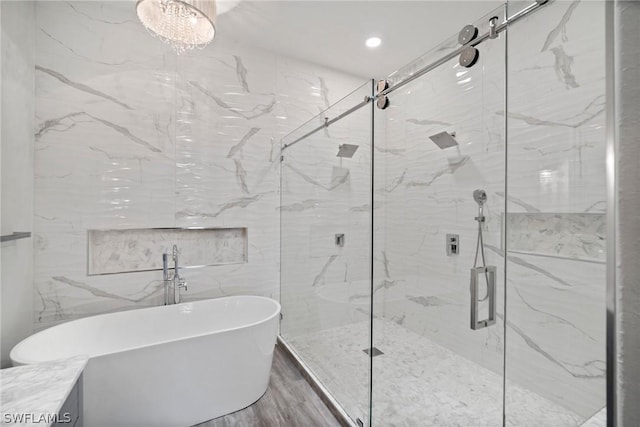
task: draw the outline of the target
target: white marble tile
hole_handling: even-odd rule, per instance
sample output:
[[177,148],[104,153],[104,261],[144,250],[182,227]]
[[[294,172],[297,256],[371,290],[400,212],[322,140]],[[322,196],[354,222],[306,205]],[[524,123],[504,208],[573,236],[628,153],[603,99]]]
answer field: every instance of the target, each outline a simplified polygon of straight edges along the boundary
[[[2,410],[2,425],[40,426],[45,425],[52,425],[50,421],[42,422],[58,414],[85,367],[88,360],[86,356],[76,356],[76,357],[49,362],[14,367],[0,370],[0,380],[2,387],[0,394],[0,399]],[[32,416],[28,422],[7,422],[5,420],[23,416]]]
[[[375,319],[374,324],[374,346],[384,353],[373,358],[373,419],[375,425],[404,426],[426,425],[441,426],[502,426],[502,404],[503,380],[501,375],[488,370],[424,337],[385,319]],[[369,334],[369,322],[361,322],[325,330],[290,340],[296,351],[345,408],[350,416],[368,419],[369,358],[362,350],[368,348]],[[517,396],[516,405],[512,405],[507,425],[518,426],[578,426],[580,419],[578,415],[524,388],[514,385],[510,388],[512,396]]]
[[247,228],[247,263],[191,269],[184,274],[190,285],[185,301],[234,294],[256,294],[278,298],[279,268],[279,138],[291,131],[326,102],[322,95],[334,103],[362,81],[340,72],[239,45],[222,37],[208,48],[177,57],[168,47],[148,34],[135,15],[135,8],[124,2],[39,2],[36,6],[36,162],[34,243],[35,247],[35,329],[80,317],[162,303],[160,271],[119,274],[111,277],[87,276],[87,230],[189,227]]
[[586,421],[581,427],[607,427],[607,410],[606,406],[603,408]]
[[[369,309],[369,289],[371,233],[370,192],[371,156],[370,109],[363,108],[326,129],[322,129],[302,141],[283,150],[280,215],[282,224],[280,237],[281,257],[281,298],[284,316],[281,327],[282,335],[290,337],[365,319]],[[289,93],[300,90],[308,83],[318,96],[318,109],[324,109],[330,101],[332,87],[324,79],[318,83],[311,75],[303,80],[294,79],[288,74],[287,81],[292,86],[285,90]],[[361,101],[372,89],[366,84],[321,115],[333,117]],[[315,118],[283,139],[284,145],[291,142],[318,126]],[[351,158],[338,158],[339,145],[344,143],[356,144],[360,147]],[[345,245],[340,247],[335,244],[335,234],[345,234]],[[285,106],[290,112],[296,106],[293,97],[287,99]]]

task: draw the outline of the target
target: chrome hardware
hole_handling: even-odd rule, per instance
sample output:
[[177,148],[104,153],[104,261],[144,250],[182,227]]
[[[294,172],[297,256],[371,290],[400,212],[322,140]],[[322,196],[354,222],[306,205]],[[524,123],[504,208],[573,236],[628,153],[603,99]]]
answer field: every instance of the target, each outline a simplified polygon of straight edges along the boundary
[[429,140],[430,139],[441,149],[445,149],[459,145],[456,139],[456,132],[439,132],[439,133],[429,136]]
[[[345,117],[369,103],[371,98],[377,100],[378,108],[385,108],[389,106],[388,95],[396,91],[446,63],[450,60],[460,55],[465,48],[471,45],[477,46],[489,39],[489,34],[485,33],[477,36],[467,44],[462,45],[458,48],[445,54],[419,69],[411,73],[405,78],[388,87],[382,93],[378,90],[376,96],[365,100],[330,120],[328,124],[332,124]],[[535,2],[524,8],[519,8],[520,10],[507,18],[495,28],[497,34],[507,30],[508,27],[534,12],[541,7],[549,2],[549,0],[535,0]],[[284,145],[283,150],[305,139],[326,127],[323,123],[293,141]],[[473,29],[466,31],[461,40],[466,41],[473,33]],[[473,52],[468,51],[467,55]]]
[[377,106],[378,108],[383,110],[389,107],[390,103],[390,102],[387,96],[380,96],[377,100]]
[[466,45],[476,39],[479,31],[478,28],[473,25],[465,25],[460,31],[458,35],[458,42],[462,45]]
[[379,93],[389,88],[389,82],[385,80],[379,80],[377,83],[377,92]]
[[174,272],[173,278],[174,292],[174,304],[178,304],[180,301],[180,289],[183,288],[187,291],[187,284],[185,280],[179,276],[178,250],[177,245],[173,245],[173,250]]
[[187,281],[181,278],[180,278],[176,284],[176,286],[179,288],[177,289],[184,288],[185,292],[186,291],[190,290],[187,287]]
[[497,24],[499,17],[495,16],[489,19],[489,29],[488,36],[490,39],[494,39],[498,37],[497,28]]
[[345,241],[345,235],[342,233],[338,234],[335,234],[335,245],[340,247],[344,247]]
[[167,253],[163,253],[162,260],[163,258],[163,274],[164,296],[164,300],[163,298],[164,305],[168,305],[169,303],[169,288],[170,280],[168,269],[168,255]]
[[176,287],[178,290],[176,293],[176,303],[179,302],[180,296],[179,289],[183,289],[186,291],[188,291],[187,281],[182,278],[181,278],[177,280]]
[[389,82],[385,80],[379,80],[376,87],[377,91],[377,99],[376,103],[378,108],[383,110],[389,107],[390,102],[387,96],[382,94],[385,90],[389,89]]
[[[188,290],[187,281],[179,275],[178,250],[177,245],[173,245],[172,252],[172,257],[174,264],[173,273],[170,277],[168,265],[168,254],[163,252],[163,272],[164,294],[164,305],[177,304],[180,302],[180,289]],[[171,292],[170,286],[173,286],[173,292]],[[171,293],[174,296],[171,298]]]
[[459,235],[455,234],[447,234],[446,237],[446,250],[447,256],[451,256],[460,254],[459,253]]
[[[496,266],[483,266],[471,268],[470,295],[471,293],[471,319],[470,326],[472,330],[480,329],[495,324],[496,320]],[[479,310],[479,302],[488,300],[488,317],[482,320],[478,320]],[[481,281],[480,276],[484,275],[487,286],[487,294],[484,298],[479,298],[478,291],[478,286]]]
[[462,50],[459,57],[459,64],[465,68],[469,68],[473,66],[478,61],[479,57],[479,50],[472,46],[465,46]]
[[355,153],[359,147],[358,145],[352,144],[345,144],[347,143],[339,145],[339,150],[336,156],[336,157],[345,158],[352,158]]
[[282,150],[283,151],[292,146],[304,140],[310,136],[321,130],[325,129],[332,124],[337,122],[363,107],[373,100],[374,98],[367,97],[366,99],[354,106],[334,117],[324,121],[321,125],[318,126],[291,142],[283,145]]
[[13,232],[12,234],[0,236],[0,242],[4,242],[22,239],[31,237],[31,232]]

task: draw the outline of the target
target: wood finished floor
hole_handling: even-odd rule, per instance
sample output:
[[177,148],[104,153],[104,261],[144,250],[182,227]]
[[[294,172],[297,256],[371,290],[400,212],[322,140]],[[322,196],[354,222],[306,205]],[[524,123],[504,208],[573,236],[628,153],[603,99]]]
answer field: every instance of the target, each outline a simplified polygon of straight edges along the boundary
[[262,398],[252,405],[240,411],[199,424],[195,427],[335,427],[341,426],[333,415],[307,382],[298,370],[282,351],[279,346],[276,346],[269,386]]

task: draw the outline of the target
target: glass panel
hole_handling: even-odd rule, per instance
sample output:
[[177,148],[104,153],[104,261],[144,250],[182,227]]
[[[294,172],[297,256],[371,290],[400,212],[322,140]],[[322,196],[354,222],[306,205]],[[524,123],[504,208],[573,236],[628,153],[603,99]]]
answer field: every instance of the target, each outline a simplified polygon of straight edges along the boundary
[[[479,61],[471,68],[461,67],[457,57],[392,93],[388,110],[376,111],[374,219],[374,346],[384,354],[373,358],[373,425],[431,425],[502,426],[503,406],[503,328],[504,266],[501,244],[505,183],[505,33],[479,45]],[[470,326],[471,304],[470,290],[472,266],[495,266],[497,322],[473,331]],[[413,64],[391,76],[407,75],[458,47],[457,34]],[[488,282],[492,282],[493,274],[484,270],[477,277],[480,321],[489,315]],[[489,18],[495,15],[503,19],[504,11],[501,7],[476,22],[481,35],[488,30]],[[482,216],[473,194],[477,189],[486,192]],[[484,250],[475,255],[481,230]]]
[[[525,413],[520,409],[526,405],[548,415],[557,427],[581,425],[605,406],[605,294],[606,290],[605,239],[605,97],[604,2],[574,2],[552,2],[509,28],[508,129],[508,204],[506,246],[508,252],[506,382],[506,425],[537,426],[544,425],[537,414]],[[603,411],[589,426],[605,425],[606,417]]]
[[[281,167],[281,299],[283,318],[281,324],[282,336],[353,419],[368,420],[370,375],[368,355],[363,350],[370,348],[371,218],[371,138],[372,116],[371,105],[367,104],[358,110],[284,149]],[[371,94],[372,86],[369,82],[282,140],[282,144],[290,144],[324,123],[325,117],[332,119],[360,103]]]

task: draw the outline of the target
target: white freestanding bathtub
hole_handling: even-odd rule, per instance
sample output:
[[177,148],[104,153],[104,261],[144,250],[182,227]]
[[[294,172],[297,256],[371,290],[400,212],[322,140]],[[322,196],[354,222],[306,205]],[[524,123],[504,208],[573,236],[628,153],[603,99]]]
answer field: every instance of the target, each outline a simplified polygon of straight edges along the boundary
[[87,354],[89,361],[83,375],[84,424],[88,427],[143,426],[188,426],[227,414],[250,405],[261,397],[268,385],[274,347],[277,338],[280,304],[268,298],[253,296],[234,296],[222,298],[106,314],[72,321],[44,330],[25,339],[12,350],[10,355],[14,364],[29,364]]

